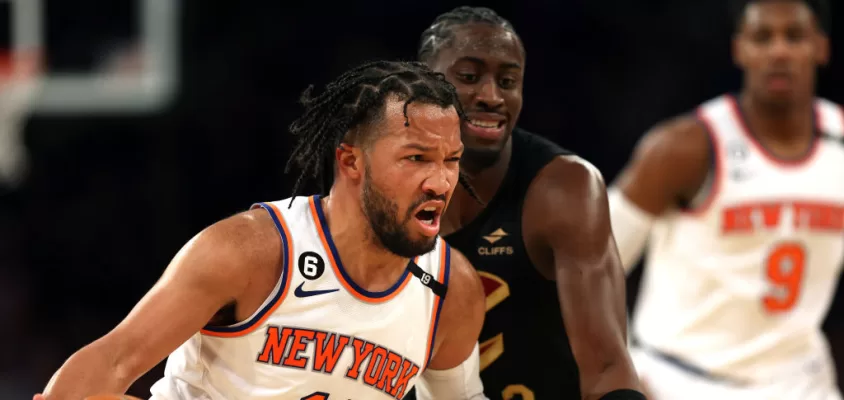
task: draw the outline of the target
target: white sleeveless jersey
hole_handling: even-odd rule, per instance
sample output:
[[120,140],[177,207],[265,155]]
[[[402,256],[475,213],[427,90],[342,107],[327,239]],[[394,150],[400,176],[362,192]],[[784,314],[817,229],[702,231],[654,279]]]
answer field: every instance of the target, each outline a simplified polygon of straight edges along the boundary
[[692,212],[674,211],[659,220],[653,229],[633,328],[637,339],[644,345],[715,374],[746,381],[768,381],[798,363],[826,355],[826,342],[821,331],[821,325],[834,295],[844,256],[844,133],[844,118],[838,106],[821,98],[815,101],[815,124],[821,135],[803,159],[792,161],[776,160],[751,134],[733,96],[722,96],[703,104],[698,110],[698,117],[707,126],[714,152],[714,165],[708,199]]
[[409,268],[394,286],[383,292],[369,292],[355,284],[348,276],[334,244],[318,197],[297,197],[289,210],[289,200],[257,205],[270,212],[282,238],[285,257],[282,274],[274,290],[258,311],[246,321],[227,327],[206,327],[173,352],[168,359],[164,378],[152,386],[153,400],[202,399],[225,400],[254,399],[301,400],[353,400],[402,398],[414,384],[432,355],[437,323],[443,300],[427,286],[433,280],[445,284],[449,273],[450,248],[440,238],[434,251],[414,259],[421,271]]

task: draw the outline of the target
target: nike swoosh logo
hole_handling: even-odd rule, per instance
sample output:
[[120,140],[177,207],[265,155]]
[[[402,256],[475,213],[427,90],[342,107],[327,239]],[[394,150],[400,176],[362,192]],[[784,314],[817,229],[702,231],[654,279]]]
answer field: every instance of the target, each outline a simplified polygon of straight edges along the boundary
[[297,297],[302,298],[320,295],[334,292],[339,291],[339,289],[319,290],[307,291],[303,289],[304,282],[303,282],[295,289],[294,294]]

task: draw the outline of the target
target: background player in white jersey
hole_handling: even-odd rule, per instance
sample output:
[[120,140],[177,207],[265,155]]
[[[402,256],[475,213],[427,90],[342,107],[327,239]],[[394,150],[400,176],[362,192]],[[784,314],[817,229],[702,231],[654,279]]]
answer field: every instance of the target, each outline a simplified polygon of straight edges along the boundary
[[153,399],[299,399],[313,400],[401,398],[421,376],[420,394],[437,399],[484,399],[478,374],[477,341],[484,314],[484,294],[478,277],[466,259],[438,238],[440,217],[459,181],[459,159],[463,150],[459,125],[462,114],[453,86],[420,63],[376,62],[353,69],[328,85],[324,93],[312,98],[310,87],[303,96],[304,114],[290,129],[302,139],[290,162],[303,168],[293,196],[307,174],[331,182],[329,196],[299,197],[264,205],[213,224],[190,241],[176,256],[160,280],[116,329],[72,355],[47,385],[45,400],[77,400],[100,393],[123,393],[132,382],[171,353],[164,378],[153,387]]
[[634,360],[654,399],[840,399],[821,325],[835,291],[844,252],[844,159],[842,115],[838,106],[814,96],[816,69],[828,61],[829,45],[822,21],[825,11],[819,3],[799,0],[751,1],[741,4],[733,44],[734,61],[745,72],[741,94],[722,96],[704,103],[695,115],[682,116],[658,125],[644,137],[610,193],[613,228],[626,269],[635,265],[649,235],[650,245],[633,327]]

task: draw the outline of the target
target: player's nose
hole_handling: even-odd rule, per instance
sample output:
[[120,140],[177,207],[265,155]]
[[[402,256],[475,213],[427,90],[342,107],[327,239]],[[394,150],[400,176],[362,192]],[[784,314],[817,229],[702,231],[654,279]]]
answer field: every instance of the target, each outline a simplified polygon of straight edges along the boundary
[[451,189],[453,184],[450,178],[450,173],[447,168],[443,167],[444,168],[439,168],[423,182],[422,190],[428,194],[436,196],[444,195]]
[[488,79],[482,82],[479,90],[476,96],[476,101],[486,106],[487,109],[493,110],[501,107],[504,103],[504,99],[497,84],[494,79]]
[[770,56],[777,60],[781,60],[790,58],[794,52],[795,46],[791,43],[785,38],[780,37],[773,40],[770,46],[769,51]]

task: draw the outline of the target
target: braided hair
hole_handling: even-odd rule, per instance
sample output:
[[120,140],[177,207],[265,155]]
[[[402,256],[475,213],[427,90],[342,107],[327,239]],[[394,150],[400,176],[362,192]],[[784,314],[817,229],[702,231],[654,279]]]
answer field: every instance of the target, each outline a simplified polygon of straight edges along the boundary
[[461,6],[438,16],[430,26],[421,35],[417,53],[418,59],[424,62],[430,61],[444,45],[449,45],[454,38],[454,29],[467,24],[476,23],[482,23],[500,27],[515,33],[514,29],[510,22],[497,14],[494,10],[483,7],[477,7]]
[[[312,95],[314,86],[310,85],[303,93],[300,100],[305,109],[304,113],[290,125],[290,132],[299,138],[285,169],[287,174],[294,166],[300,168],[301,172],[294,185],[292,198],[297,196],[307,176],[315,179],[321,193],[333,180],[333,175],[325,171],[333,171],[334,153],[351,130],[364,126],[382,115],[386,100],[392,94],[404,101],[403,110],[406,126],[410,126],[406,108],[412,102],[432,104],[445,108],[454,106],[461,119],[465,117],[455,89],[442,74],[433,71],[422,62],[409,62],[374,61],[361,65],[346,72],[326,86],[325,91],[318,95]],[[461,172],[458,180],[474,199],[478,199],[477,194]],[[366,129],[354,134],[356,141],[368,140]]]

